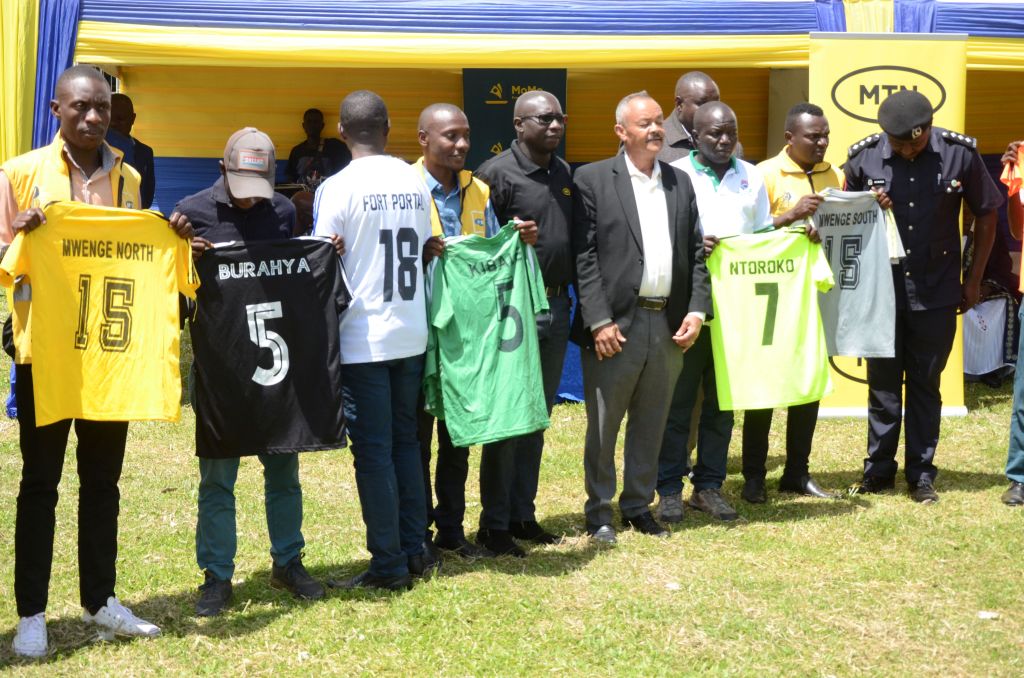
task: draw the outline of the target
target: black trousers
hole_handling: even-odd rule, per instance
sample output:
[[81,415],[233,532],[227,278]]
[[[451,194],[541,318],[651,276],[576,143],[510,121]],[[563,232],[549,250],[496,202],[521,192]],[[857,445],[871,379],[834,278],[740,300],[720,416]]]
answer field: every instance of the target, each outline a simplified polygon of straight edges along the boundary
[[[783,475],[783,479],[796,481],[809,473],[809,460],[819,407],[819,401],[793,406],[787,408],[786,450],[786,460]],[[773,409],[749,410],[744,413],[742,449],[742,473],[746,479],[764,479],[767,472],[766,466],[769,443],[769,436],[773,414]]]
[[[17,365],[16,370],[16,393],[23,465],[17,504],[15,536],[15,595],[19,616],[31,616],[46,610],[53,553],[55,514],[60,479],[72,420],[63,420],[39,428],[35,424],[33,383],[31,365]],[[78,513],[78,550],[80,597],[82,606],[95,614],[115,592],[119,493],[118,485],[124,456],[128,422],[102,422],[77,419],[73,421],[78,438],[77,455],[77,470],[80,482]]]
[[[465,513],[465,487],[468,476],[469,462],[469,447],[454,447],[444,422],[436,421],[438,444],[434,492],[431,487],[430,465],[431,457],[431,447],[435,418],[423,410],[422,394],[418,409],[417,432],[420,447],[425,489],[428,534],[432,523],[442,538],[448,540],[464,537],[463,521]],[[437,499],[437,505],[432,504],[435,490]]]
[[[906,421],[904,474],[908,483],[916,483],[923,478],[934,480],[938,472],[933,462],[940,431],[941,411],[940,377],[949,356],[956,330],[956,307],[916,311],[896,309],[895,357],[891,359],[868,359],[869,408],[868,455],[864,463],[864,475],[892,479],[898,470],[896,456],[902,421]],[[906,414],[902,413],[904,379],[906,392]]]

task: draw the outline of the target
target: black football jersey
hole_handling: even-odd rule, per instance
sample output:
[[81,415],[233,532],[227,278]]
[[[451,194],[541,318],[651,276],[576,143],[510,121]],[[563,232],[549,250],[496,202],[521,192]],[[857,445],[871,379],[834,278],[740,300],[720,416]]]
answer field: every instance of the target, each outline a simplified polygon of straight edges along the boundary
[[330,242],[317,238],[229,243],[205,251],[196,263],[201,283],[191,329],[193,343],[197,455],[209,459],[339,448],[345,446],[345,426],[341,394],[341,366],[339,348],[339,316],[351,299],[339,258]]

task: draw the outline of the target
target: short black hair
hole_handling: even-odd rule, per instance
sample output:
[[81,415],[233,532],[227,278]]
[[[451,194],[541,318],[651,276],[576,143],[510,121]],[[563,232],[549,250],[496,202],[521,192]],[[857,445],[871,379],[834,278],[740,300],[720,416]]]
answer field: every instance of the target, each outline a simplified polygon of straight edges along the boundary
[[347,95],[340,104],[339,120],[346,137],[350,138],[357,142],[365,143],[375,141],[389,129],[389,119],[387,107],[382,98],[374,92],[367,90],[357,90]]
[[317,114],[320,118],[324,118],[323,112],[317,108],[310,108],[303,112],[303,116],[304,120],[308,116],[312,114]]
[[83,64],[79,64],[71,67],[63,71],[58,78],[54,90],[54,98],[57,98],[59,91],[71,81],[80,78],[89,78],[109,85],[101,71],[95,67]]
[[785,127],[785,131],[792,131],[796,120],[801,116],[806,114],[815,117],[824,117],[824,110],[818,105],[808,102],[802,102],[791,107],[786,116]]

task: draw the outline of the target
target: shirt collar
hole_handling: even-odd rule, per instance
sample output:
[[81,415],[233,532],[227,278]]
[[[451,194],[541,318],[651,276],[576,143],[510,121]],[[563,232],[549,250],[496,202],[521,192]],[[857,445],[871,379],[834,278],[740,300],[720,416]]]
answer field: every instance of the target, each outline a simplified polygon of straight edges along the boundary
[[513,140],[511,144],[511,151],[524,173],[528,175],[538,171],[549,172],[555,163],[554,156],[552,156],[551,165],[547,168],[542,167],[535,163],[521,146],[519,140]]
[[220,176],[212,187],[212,196],[216,202],[228,205],[234,207],[227,192],[225,185],[224,177]]
[[[779,161],[780,169],[783,173],[806,175],[809,173],[794,161],[787,151],[788,146],[784,146],[780,152],[776,157]],[[830,170],[831,164],[825,161],[815,164],[809,174],[817,174]]]
[[[694,167],[700,172],[711,176],[717,179],[717,176],[712,168],[701,163],[697,158],[698,152],[695,150],[691,150],[689,156]],[[735,156],[731,156],[729,162],[729,168],[726,173],[727,173],[731,170],[734,171],[737,169],[737,162]]]
[[[922,152],[930,151],[940,155],[941,152],[941,145],[939,139],[941,132],[941,128],[937,134],[936,129],[933,125],[929,131],[930,138],[928,144]],[[889,159],[894,155],[887,134],[882,130],[879,142],[881,146],[881,154],[883,159]]]
[[[120,156],[115,153],[104,140],[100,148],[101,158],[101,163],[100,167],[93,176],[97,174],[104,175],[109,174],[120,161]],[[62,152],[67,161],[74,167],[84,176],[85,172],[76,162],[68,150],[66,142],[62,143]],[[93,178],[87,176],[86,179]]]
[[626,152],[622,152],[625,160],[627,171],[631,178],[638,178],[645,182],[654,181],[661,182],[661,171],[660,162],[655,159],[654,167],[651,176],[649,177],[635,166]]

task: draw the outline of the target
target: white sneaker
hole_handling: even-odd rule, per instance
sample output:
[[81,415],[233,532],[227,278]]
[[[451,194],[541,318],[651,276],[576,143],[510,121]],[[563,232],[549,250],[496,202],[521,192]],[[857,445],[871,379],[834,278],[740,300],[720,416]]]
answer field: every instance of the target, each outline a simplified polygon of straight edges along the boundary
[[21,657],[36,658],[46,657],[48,650],[48,644],[45,617],[45,613],[39,613],[30,617],[21,617],[12,644],[12,648],[16,655]]
[[160,635],[160,629],[155,625],[137,617],[115,597],[111,595],[105,604],[94,616],[86,610],[83,611],[83,620],[88,624],[95,624],[100,627],[99,633],[101,640],[113,640],[114,635],[148,637],[155,637]]

